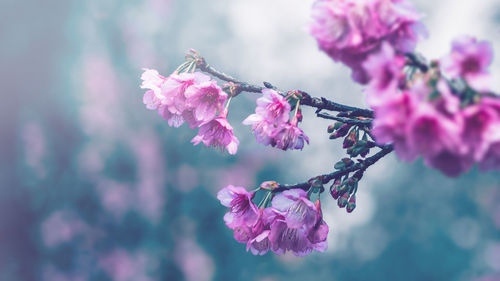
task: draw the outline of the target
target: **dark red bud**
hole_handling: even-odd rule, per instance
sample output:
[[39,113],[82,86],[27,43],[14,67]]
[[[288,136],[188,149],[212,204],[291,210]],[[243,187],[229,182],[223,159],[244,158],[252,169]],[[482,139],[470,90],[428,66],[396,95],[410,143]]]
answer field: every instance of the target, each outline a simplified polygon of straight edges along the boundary
[[349,198],[346,209],[348,213],[351,213],[356,207],[356,197],[357,196],[353,195]]
[[337,200],[338,199],[340,195],[339,188],[341,186],[341,182],[340,177],[339,179],[335,179],[334,183],[331,185],[330,189],[330,193],[333,198],[333,199]]
[[348,203],[348,195],[349,197],[348,193],[344,193],[337,201],[339,207],[342,208],[346,207],[346,206]]

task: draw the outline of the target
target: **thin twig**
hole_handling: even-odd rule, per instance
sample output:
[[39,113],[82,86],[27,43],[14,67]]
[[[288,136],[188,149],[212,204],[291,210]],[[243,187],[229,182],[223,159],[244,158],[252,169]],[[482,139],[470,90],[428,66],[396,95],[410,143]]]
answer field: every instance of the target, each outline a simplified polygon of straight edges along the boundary
[[[307,92],[301,91],[296,91],[302,95],[301,104],[303,105],[325,110],[349,113],[349,117],[374,117],[373,111],[369,110],[341,104],[331,101],[323,97],[319,98],[310,96]],[[267,88],[240,81],[218,70],[206,63],[205,59],[200,56],[197,60],[197,65],[198,69],[224,81],[233,83],[237,85],[239,91],[258,93]],[[282,95],[286,95],[286,91],[279,90],[271,85],[272,84],[265,82],[269,87],[274,89]]]
[[316,115],[321,118],[333,120],[341,122],[347,124],[362,126],[366,126],[371,127],[372,121],[372,119],[361,120],[359,119],[353,119],[342,117],[334,116],[327,113],[321,112],[317,112]]
[[[317,178],[321,179],[323,184],[327,184],[334,179],[359,170],[363,171],[372,165],[385,156],[393,151],[393,145],[387,145],[382,148],[382,150],[370,157],[361,162],[357,163],[351,167],[328,174],[321,175],[321,176],[310,179],[311,180]],[[286,190],[295,189],[299,188],[307,191],[310,187],[310,181],[305,182],[292,185],[281,185],[277,188],[272,191],[274,192],[281,192]]]

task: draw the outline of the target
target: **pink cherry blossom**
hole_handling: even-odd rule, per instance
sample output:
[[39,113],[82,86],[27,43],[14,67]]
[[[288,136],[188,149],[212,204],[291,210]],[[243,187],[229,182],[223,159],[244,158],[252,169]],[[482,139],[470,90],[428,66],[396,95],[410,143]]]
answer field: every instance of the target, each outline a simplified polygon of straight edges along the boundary
[[309,139],[300,128],[297,127],[297,122],[295,118],[289,123],[285,123],[280,125],[272,131],[271,136],[272,137],[271,142],[271,146],[276,147],[283,150],[298,149],[302,150],[306,141],[309,145]]
[[278,123],[283,123],[288,121],[291,108],[290,105],[285,98],[272,89],[262,89],[263,96],[257,99],[256,114],[261,115],[264,119],[273,124]]
[[447,176],[452,177],[456,177],[470,169],[474,163],[473,159],[467,155],[448,150],[444,150],[436,155],[429,157],[425,159],[425,163],[429,166],[437,169]]
[[[320,236],[324,236],[325,240],[321,241],[317,241],[316,237],[313,233],[311,236],[311,229],[317,232],[316,228],[308,228],[304,225],[297,228],[290,227],[286,222],[286,217],[277,211],[277,213],[270,227],[270,230],[268,238],[271,244],[271,250],[280,256],[290,250],[295,256],[305,256],[309,254],[314,250],[321,252],[326,251],[326,236],[322,234]],[[313,238],[311,242],[310,236]],[[324,234],[324,229],[321,230]]]
[[168,109],[166,105],[160,105],[158,109],[158,111],[159,115],[163,117],[164,120],[167,120],[169,126],[177,128],[181,126],[184,122],[185,120],[184,115],[176,114],[171,113]]
[[384,103],[385,102],[384,98],[397,92],[400,85],[404,81],[405,77],[403,71],[405,61],[404,57],[396,55],[394,49],[387,43],[383,43],[379,52],[373,54],[363,63],[363,67],[372,79],[370,81],[366,89],[367,97],[367,101],[370,106],[374,107]]
[[253,254],[256,255],[263,255],[267,253],[270,249],[271,247],[271,243],[269,239],[270,230],[264,230],[254,237],[248,241],[247,245],[247,252],[249,248]]
[[315,245],[315,250],[322,252],[327,249],[327,239],[329,228],[325,221],[323,219],[321,205],[318,199],[315,203],[316,208],[318,211],[316,217],[316,223],[310,231],[309,230],[308,238],[311,243]]
[[223,217],[228,227],[233,229],[241,226],[248,227],[248,232],[256,222],[259,217],[259,211],[256,205],[252,201],[255,192],[249,192],[243,187],[229,185],[218,192],[217,197],[223,206],[229,207],[230,211]]
[[208,147],[212,146],[218,148],[222,151],[227,150],[229,154],[236,154],[239,143],[239,141],[233,133],[233,129],[229,123],[226,118],[227,114],[227,111],[225,111],[212,120],[203,124],[198,131],[198,135],[190,141],[196,145],[202,142]]
[[159,97],[161,91],[161,87],[166,78],[159,74],[157,70],[144,68],[144,73],[140,76],[143,81],[140,87],[143,89],[148,89],[152,90],[155,94],[155,95]]
[[499,141],[494,143],[489,147],[487,152],[484,157],[479,164],[479,168],[481,171],[485,171],[496,170],[500,171],[500,139]]
[[167,105],[167,109],[173,114],[180,115],[188,108],[186,101],[185,91],[191,86],[196,84],[196,85],[210,80],[210,77],[200,72],[196,72],[192,73],[186,73],[174,74],[170,75],[162,85],[161,91],[161,95],[163,100],[163,104]]
[[307,194],[308,193],[301,189],[294,189],[290,190],[287,190],[275,196],[272,201],[272,206],[277,210],[285,214],[285,221],[289,227],[298,228],[304,225],[308,228],[310,228],[316,223],[318,210],[314,204],[308,199]]
[[154,110],[158,109],[161,105],[161,101],[155,94],[153,90],[150,90],[146,91],[143,97],[143,102],[146,106],[147,109]]
[[185,102],[188,107],[192,108],[193,116],[196,121],[205,122],[210,120],[215,117],[217,111],[221,111],[224,104],[227,99],[227,94],[223,92],[221,88],[217,84],[216,80],[212,80],[189,86],[185,92],[185,96],[186,98]]
[[457,39],[453,42],[451,53],[447,56],[443,58],[441,62],[444,70],[452,78],[462,78],[473,88],[479,91],[488,91],[491,85],[491,78],[487,69],[491,63],[493,58],[493,52],[490,43],[483,41],[478,42],[474,37],[464,36]]
[[487,152],[492,141],[494,141],[494,137],[498,132],[500,120],[494,109],[486,104],[479,103],[467,107],[462,110],[462,115],[464,119],[464,128],[462,136],[462,141],[467,147],[469,152],[476,161],[481,160]]
[[272,220],[268,237],[271,244],[271,249],[276,253],[280,255],[289,250],[298,256],[304,256],[308,254],[313,250],[323,252],[327,246],[326,242],[328,231],[328,227],[322,218],[321,209],[319,201],[314,205],[307,197],[307,192],[299,189],[285,191],[273,198],[272,204],[275,215]]
[[275,219],[271,225],[271,230],[269,234],[269,239],[271,243],[271,248],[274,253],[281,255],[288,251],[290,251],[297,256],[305,256],[311,253],[313,249],[312,243],[308,240],[308,229],[305,227],[296,228],[292,228],[288,226],[283,215],[277,214]]
[[252,130],[258,142],[265,145],[269,145],[273,143],[273,137],[272,135],[275,128],[280,128],[288,121],[291,107],[287,100],[275,91],[270,89],[264,89],[262,92],[263,96],[257,99],[257,106],[255,110],[256,113],[250,115],[241,123],[252,126]]
[[376,139],[377,143],[381,144],[392,143],[398,156],[405,161],[413,161],[418,155],[409,146],[406,128],[406,121],[412,116],[413,112],[418,104],[414,96],[408,91],[403,91],[402,93],[389,96],[383,106],[377,107],[375,109],[375,118],[373,122],[373,127],[372,132]]
[[165,80],[165,77],[161,76],[156,70],[150,69],[144,69],[144,73],[140,76],[143,81],[140,87],[144,89],[150,89],[144,93],[143,102],[149,110],[154,110],[158,109],[161,104],[161,86]]
[[356,81],[363,84],[368,82],[370,78],[362,66],[363,63],[370,54],[378,50],[382,42],[388,42],[399,52],[409,52],[413,51],[420,35],[426,32],[418,21],[420,17],[410,3],[404,0],[317,0],[313,6],[312,15],[313,20],[310,26],[310,32],[318,42],[319,48],[328,54],[333,60],[342,62],[353,70],[352,78]]
[[407,122],[407,133],[409,148],[416,153],[425,157],[435,155],[446,149],[457,151],[460,147],[460,134],[462,133],[463,127],[458,118],[454,119],[449,119],[440,113],[431,105],[425,102],[421,102],[417,108],[413,111],[412,115]]
[[[215,82],[208,82],[210,77],[200,72],[190,73],[172,74],[166,78],[162,76],[155,70],[150,69],[146,69],[141,77],[142,81],[141,88],[151,89],[144,94],[143,101],[148,109],[157,110],[160,115],[166,120],[170,126],[179,127],[187,120],[191,128],[195,128],[202,124],[202,121],[208,121],[215,115],[215,111],[220,110],[221,105],[217,101],[212,108],[204,102],[200,102],[207,100],[200,96],[204,94],[210,95],[210,89],[214,89],[219,92],[219,96],[223,96],[226,94],[220,92]],[[194,111],[207,113],[201,121],[194,118]],[[191,104],[186,99],[186,92],[192,85],[197,88],[189,91]],[[208,87],[206,88],[198,86],[202,84]],[[199,91],[195,91],[198,87]],[[210,119],[207,115],[211,115]]]
[[274,219],[276,215],[272,209],[273,208],[260,208],[259,211],[259,215],[258,219],[252,228],[252,236],[247,243],[247,251],[251,250],[252,254],[257,255],[263,255],[269,251],[271,247],[271,243],[269,239],[270,229],[270,224]]
[[252,126],[252,130],[258,142],[265,145],[270,145],[283,150],[296,149],[303,149],[305,142],[309,143],[309,139],[300,128],[297,127],[297,116],[293,117],[288,123],[290,112],[290,105],[287,100],[275,91],[270,89],[263,89],[263,95],[257,101],[256,113],[248,116],[243,122],[243,124]]
[[257,142],[266,145],[270,145],[273,139],[271,135],[275,127],[275,125],[271,123],[261,115],[257,114],[252,114],[246,118],[242,123],[245,125],[252,125],[252,131],[256,138]]

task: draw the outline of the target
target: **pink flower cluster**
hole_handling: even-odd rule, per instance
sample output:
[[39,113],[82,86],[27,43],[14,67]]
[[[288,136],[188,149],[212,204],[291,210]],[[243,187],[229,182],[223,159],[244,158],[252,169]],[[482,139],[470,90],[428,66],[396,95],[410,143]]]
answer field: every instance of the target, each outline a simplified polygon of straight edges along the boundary
[[420,16],[409,2],[405,0],[316,0],[312,10],[313,21],[310,26],[310,32],[316,39],[320,49],[329,55],[333,60],[341,62],[352,69],[352,78],[359,83],[366,84],[370,79],[370,74],[365,71],[362,65],[369,55],[377,52],[382,42],[389,42],[396,51],[404,53],[413,51],[420,36],[425,34],[425,29],[419,21]]
[[174,73],[167,77],[163,77],[156,70],[146,69],[141,77],[142,81],[141,89],[149,89],[144,93],[143,101],[148,109],[155,110],[166,120],[170,126],[179,127],[186,121],[192,129],[200,127],[198,135],[191,141],[196,145],[202,142],[207,146],[211,146],[226,150],[231,154],[235,154],[239,143],[238,139],[234,135],[233,130],[227,119],[227,110],[223,109],[224,104],[228,97],[217,84],[217,82],[201,72],[187,73]]
[[491,86],[491,77],[487,69],[492,62],[493,56],[493,51],[491,45],[486,41],[477,42],[475,38],[467,36],[464,36],[457,39],[453,42],[451,53],[440,61],[446,74],[452,78],[463,78],[470,87],[476,90],[484,92],[488,91]]
[[257,142],[284,150],[293,149],[303,149],[305,142],[309,143],[309,139],[297,125],[298,121],[296,115],[290,120],[290,116],[291,106],[285,98],[272,89],[263,89],[263,96],[257,99],[256,113],[249,116],[243,121],[243,124],[252,126],[252,130],[255,135]]
[[237,187],[230,185],[219,191],[217,197],[223,205],[230,208],[224,217],[227,226],[234,231],[234,237],[238,242],[247,244],[247,251],[251,250],[254,255],[263,255],[270,250],[279,255],[289,251],[298,256],[304,256],[309,254],[314,250],[322,252],[328,247],[326,241],[329,229],[323,218],[319,200],[314,204],[308,199],[307,192],[300,189],[288,190],[276,195],[272,200],[272,207],[259,208],[251,201],[256,193],[247,191],[242,187]]
[[[364,64],[365,69],[373,77],[366,90],[368,103],[375,111],[375,119],[373,125],[373,134],[379,144],[393,143],[396,152],[402,160],[411,161],[422,155],[426,164],[439,170],[449,176],[457,176],[471,168],[476,162],[482,170],[500,169],[500,98],[487,96],[467,87],[461,93],[453,89],[437,68],[432,68],[428,73],[418,75],[405,84],[403,72],[404,58],[400,57],[389,44],[384,44],[379,53],[370,56]],[[486,68],[491,62],[491,48],[473,39],[455,41],[451,54],[446,59],[446,70],[453,74],[453,78],[462,79],[470,86],[482,88],[489,75]]]

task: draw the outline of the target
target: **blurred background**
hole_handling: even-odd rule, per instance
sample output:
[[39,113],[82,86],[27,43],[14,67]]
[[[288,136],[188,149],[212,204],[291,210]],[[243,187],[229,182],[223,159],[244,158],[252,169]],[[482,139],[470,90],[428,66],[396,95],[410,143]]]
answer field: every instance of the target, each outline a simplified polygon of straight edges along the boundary
[[[475,170],[457,179],[449,179],[417,162],[403,165],[392,155],[369,169],[360,186],[357,209],[349,215],[327,196],[323,198],[324,217],[330,227],[329,248],[326,253],[314,253],[304,258],[268,254],[258,258],[245,251],[245,246],[236,242],[222,220],[225,211],[216,198],[217,191],[229,183],[252,189],[267,179],[292,184],[329,171],[342,153],[338,141],[330,141],[325,131],[330,122],[314,118],[312,109],[305,109],[303,128],[312,141],[303,151],[283,152],[257,144],[248,127],[241,125],[241,121],[254,110],[256,95],[248,93],[233,101],[229,118],[241,143],[238,154],[233,157],[189,142],[196,133],[185,126],[179,129],[170,128],[155,112],[147,110],[142,103],[143,90],[139,88],[142,67],[154,68],[168,76],[183,60],[184,52],[195,47],[214,67],[256,84],[266,80],[281,88],[300,89],[344,103],[364,106],[361,87],[351,82],[348,68],[334,63],[318,51],[314,39],[306,32],[312,0],[148,0],[26,1],[0,0],[0,74],[2,100],[0,114],[0,280],[39,280],[62,281],[106,280],[129,281],[170,280],[206,281],[213,280],[249,280],[266,281],[289,280],[500,280],[500,172],[481,174]],[[430,35],[417,49],[429,58],[439,58],[449,50],[451,40],[457,35],[468,34],[492,41],[496,54],[500,53],[500,3],[496,0],[419,0],[413,2],[424,15]],[[496,77],[500,77],[500,57],[491,68]]]

